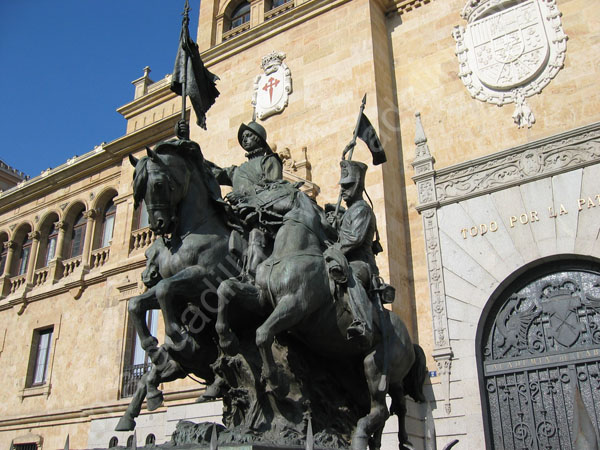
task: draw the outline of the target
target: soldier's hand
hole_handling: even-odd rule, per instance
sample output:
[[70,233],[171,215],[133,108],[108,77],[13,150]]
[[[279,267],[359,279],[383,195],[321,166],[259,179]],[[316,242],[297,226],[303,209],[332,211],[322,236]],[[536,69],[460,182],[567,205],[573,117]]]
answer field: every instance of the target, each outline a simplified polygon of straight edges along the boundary
[[233,191],[232,191],[225,195],[226,200],[230,203],[233,204],[234,204],[239,202],[241,198],[240,194]]
[[352,150],[355,147],[356,143],[357,142],[353,141],[349,143],[345,148],[342,155],[342,159],[345,159],[346,154]]
[[181,120],[176,124],[175,131],[176,135],[181,139],[189,139],[189,127],[186,121],[185,120]]
[[337,227],[337,217],[335,213],[335,211],[328,211],[326,215],[327,222],[334,227]]

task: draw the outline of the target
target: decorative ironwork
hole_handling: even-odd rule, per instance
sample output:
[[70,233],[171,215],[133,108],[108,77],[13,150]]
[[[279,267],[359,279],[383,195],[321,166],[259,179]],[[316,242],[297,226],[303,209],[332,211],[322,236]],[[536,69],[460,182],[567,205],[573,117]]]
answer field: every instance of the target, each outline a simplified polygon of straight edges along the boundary
[[142,364],[127,366],[125,367],[123,373],[123,382],[121,396],[122,398],[131,397],[134,393],[137,387],[138,382],[142,377],[146,373],[150,371],[152,364],[146,363]]
[[[570,450],[581,429],[576,429],[578,421],[574,419],[575,409],[588,417],[597,430],[600,418],[600,313],[600,273],[581,270],[555,273],[544,276],[509,294],[494,317],[489,320],[482,341],[483,383],[487,406],[490,438],[493,448],[509,450],[554,449]],[[579,390],[584,406],[577,406],[576,397]]]

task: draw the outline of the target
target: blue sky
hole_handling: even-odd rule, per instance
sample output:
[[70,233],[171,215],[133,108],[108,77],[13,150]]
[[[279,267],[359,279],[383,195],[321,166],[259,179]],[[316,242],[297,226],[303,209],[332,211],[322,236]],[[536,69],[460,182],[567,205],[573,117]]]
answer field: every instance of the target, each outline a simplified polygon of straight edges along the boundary
[[[0,0],[0,140],[0,159],[31,176],[36,176],[49,167],[56,167],[75,155],[82,155],[103,141],[109,142],[125,134],[125,119],[114,110],[134,99],[132,81],[141,76],[146,65],[152,69],[150,76],[155,82],[171,72],[178,44],[184,0]],[[195,39],[200,0],[190,0],[190,33]]]

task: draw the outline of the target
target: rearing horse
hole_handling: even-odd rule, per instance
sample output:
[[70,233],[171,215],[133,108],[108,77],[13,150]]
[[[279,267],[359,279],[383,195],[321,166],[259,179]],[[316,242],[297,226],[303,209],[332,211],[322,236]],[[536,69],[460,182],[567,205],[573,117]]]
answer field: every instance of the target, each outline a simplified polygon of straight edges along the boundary
[[[129,408],[117,426],[118,430],[131,430],[135,425],[133,418],[139,414],[141,402],[148,391],[150,409],[156,409],[162,402],[162,394],[155,389],[159,382],[172,380],[192,373],[211,383],[214,377],[209,365],[216,360],[217,350],[213,341],[215,334],[213,321],[216,317],[216,290],[221,280],[237,274],[239,270],[228,256],[228,241],[230,232],[226,224],[226,216],[218,185],[205,163],[198,144],[183,139],[159,143],[153,151],[147,148],[147,156],[138,160],[130,156],[130,161],[135,168],[134,179],[134,200],[137,206],[144,200],[148,211],[151,230],[160,236],[146,253],[152,266],[146,268],[160,274],[153,277],[155,284],[142,294],[129,300],[128,309],[143,349],[149,353],[154,365],[153,369],[140,384]],[[161,308],[169,343],[159,349],[157,339],[151,335],[146,322],[146,311]]]
[[[368,444],[371,448],[379,448],[383,426],[389,415],[385,400],[386,392],[392,397],[392,409],[398,416],[400,449],[408,442],[404,421],[406,407],[404,395],[408,394],[418,401],[424,401],[422,387],[426,373],[424,354],[419,346],[413,345],[405,325],[397,315],[385,309],[379,320],[376,306],[371,303],[377,327],[372,343],[359,344],[346,339],[346,329],[353,319],[348,311],[340,311],[339,303],[332,298],[323,252],[323,227],[325,221],[323,213],[304,193],[283,184],[264,191],[266,198],[262,203],[284,218],[276,236],[272,255],[257,267],[256,286],[233,279],[224,281],[219,288],[219,313],[217,329],[222,347],[232,346],[237,341],[228,323],[228,310],[232,305],[249,310],[269,310],[268,319],[256,330],[256,343],[263,359],[263,375],[277,392],[277,374],[271,346],[276,335],[290,330],[315,352],[330,359],[355,360],[362,362],[370,396],[370,412],[358,421],[352,440],[352,450],[365,450]],[[384,363],[384,350],[387,346],[388,361]],[[379,331],[385,327],[387,331],[385,336]],[[384,373],[388,378],[381,383]],[[275,195],[279,191],[283,194]]]

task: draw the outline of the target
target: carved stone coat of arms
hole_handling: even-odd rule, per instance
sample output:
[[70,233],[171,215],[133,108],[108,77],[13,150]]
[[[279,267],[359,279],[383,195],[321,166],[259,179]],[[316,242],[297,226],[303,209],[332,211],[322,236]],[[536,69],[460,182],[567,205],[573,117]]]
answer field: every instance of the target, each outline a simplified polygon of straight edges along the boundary
[[288,104],[288,99],[289,95],[292,91],[291,71],[283,61],[286,57],[285,53],[275,51],[262,58],[261,68],[265,72],[255,78],[254,91],[252,102],[255,109],[255,114],[257,118],[262,120],[274,114],[281,113]]
[[461,15],[467,22],[466,28],[462,26],[455,27],[453,34],[456,41],[456,51],[460,66],[459,75],[472,97],[482,101],[501,106],[505,104],[516,103],[516,108],[512,118],[519,127],[531,127],[536,119],[525,99],[539,93],[557,74],[562,67],[565,59],[567,37],[563,31],[560,16],[555,0],[469,0]]

